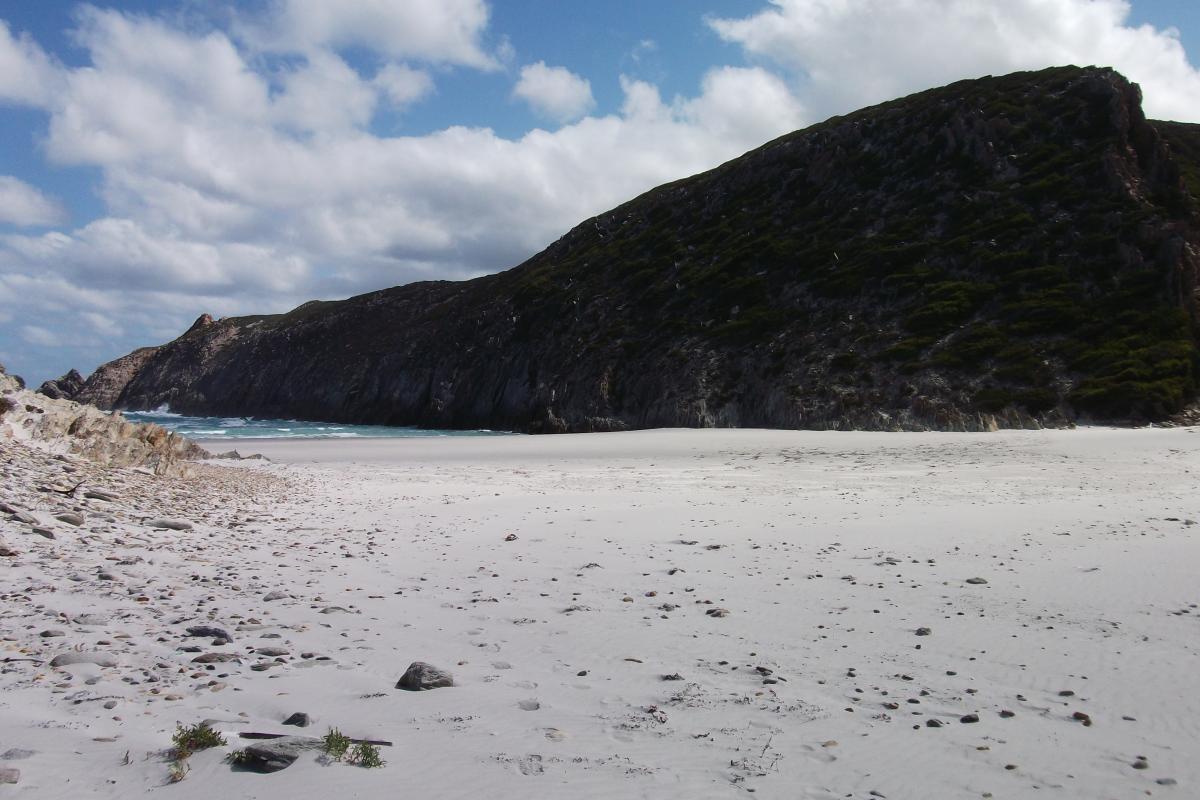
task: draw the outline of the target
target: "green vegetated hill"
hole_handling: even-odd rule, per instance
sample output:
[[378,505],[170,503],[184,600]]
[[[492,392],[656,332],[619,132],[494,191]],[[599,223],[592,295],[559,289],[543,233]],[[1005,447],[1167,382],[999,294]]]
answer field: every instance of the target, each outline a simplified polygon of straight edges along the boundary
[[281,416],[346,421],[550,431],[725,425],[795,428],[962,429],[1063,424],[1079,419],[1125,422],[1162,420],[1182,411],[1197,396],[1197,286],[1200,179],[1200,126],[1145,121],[1138,88],[1110,69],[1066,67],[956,83],[867,109],[790,134],[704,174],[662,186],[580,225],[520,267],[471,281],[418,283],[335,302],[307,304],[285,315],[201,321],[176,342],[97,370],[80,397],[109,407],[144,408],[167,404],[181,412]]

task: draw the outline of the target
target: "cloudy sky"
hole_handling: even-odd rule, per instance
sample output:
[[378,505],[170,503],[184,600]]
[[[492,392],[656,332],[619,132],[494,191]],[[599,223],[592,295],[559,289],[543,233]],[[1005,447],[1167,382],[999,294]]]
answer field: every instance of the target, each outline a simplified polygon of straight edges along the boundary
[[202,312],[225,315],[282,311],[312,298],[337,298],[418,279],[470,277],[518,264],[585,218],[660,183],[709,168],[783,133],[865,105],[962,78],[1069,63],[1113,65],[1142,85],[1150,116],[1200,122],[1200,3],[1190,0],[612,0],[597,4],[554,0],[142,0],[94,5],[54,0],[0,0],[0,362],[36,383],[74,366],[85,372],[138,346],[169,341]]

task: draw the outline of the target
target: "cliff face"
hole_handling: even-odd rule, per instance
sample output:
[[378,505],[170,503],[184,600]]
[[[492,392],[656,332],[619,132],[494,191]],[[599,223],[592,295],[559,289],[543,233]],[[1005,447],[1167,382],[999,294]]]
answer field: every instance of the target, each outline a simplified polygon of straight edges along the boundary
[[71,399],[106,409],[116,408],[121,394],[150,358],[156,354],[160,348],[146,346],[105,364],[89,377],[84,384]]
[[1066,424],[1078,418],[1117,421],[1161,420],[1196,397],[1199,227],[1193,194],[1200,140],[1195,126],[1147,122],[1137,88],[1109,69],[1071,67],[962,82],[865,110],[787,135],[703,175],[668,184],[578,226],[537,256],[507,272],[459,283],[417,283],[340,301],[308,303],[284,315],[200,321],[176,341],[112,361],[89,379],[80,397],[108,407],[151,408],[165,403],[183,413],[270,416],[459,428],[574,431],[670,426],[754,426],[795,428],[962,429]]

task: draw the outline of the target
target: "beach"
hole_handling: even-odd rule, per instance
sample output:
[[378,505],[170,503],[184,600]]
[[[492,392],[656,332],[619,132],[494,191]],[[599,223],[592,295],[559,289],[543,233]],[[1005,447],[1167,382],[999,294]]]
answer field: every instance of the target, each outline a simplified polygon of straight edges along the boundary
[[[434,798],[1026,798],[1192,797],[1200,786],[1200,591],[1194,575],[1200,560],[1197,429],[1082,429],[971,434],[691,430],[575,435],[237,442],[243,455],[260,452],[267,460],[204,463],[189,477],[160,477],[0,442],[5,509],[0,680],[0,768],[20,771],[0,793],[21,798],[133,797],[383,798],[412,793]],[[257,775],[225,762],[249,732],[324,735],[331,726],[352,737],[382,741],[383,768],[365,769],[306,753],[281,772]],[[186,758],[182,781],[168,782],[172,731],[208,719],[229,743]],[[412,661],[451,672],[455,685],[421,692],[395,688]],[[308,728],[281,725],[295,711],[309,715]],[[79,662],[51,668],[50,658],[82,652]],[[199,625],[229,633],[223,636],[186,634]]]

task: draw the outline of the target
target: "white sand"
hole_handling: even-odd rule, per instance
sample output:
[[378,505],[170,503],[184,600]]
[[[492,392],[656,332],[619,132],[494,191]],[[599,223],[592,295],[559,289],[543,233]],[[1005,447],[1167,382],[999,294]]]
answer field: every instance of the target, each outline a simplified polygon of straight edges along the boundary
[[[1200,797],[1200,547],[1197,430],[1092,430],[967,435],[732,431],[664,431],[576,436],[247,443],[274,463],[212,471],[198,484],[122,474],[124,498],[116,503],[71,501],[92,515],[81,529],[53,521],[53,498],[22,484],[44,481],[57,464],[10,459],[0,501],[43,498],[39,517],[59,534],[49,541],[13,520],[0,522],[1,540],[21,554],[0,560],[3,655],[38,658],[72,648],[117,653],[118,667],[0,664],[0,765],[21,769],[20,782],[0,794],[20,798],[132,797],[149,791],[180,798],[724,798],[754,793],[766,798]],[[302,732],[279,724],[293,710],[313,715],[315,736],[333,725],[351,735],[391,740],[383,770],[319,764],[310,756],[271,776],[237,772],[220,761],[242,731]],[[184,781],[168,787],[165,753],[174,724],[216,719],[231,745],[194,755]],[[258,656],[204,670],[181,645],[245,654],[253,647],[284,646],[286,662],[257,673]],[[453,671],[459,686],[415,694],[392,688],[415,659]],[[218,648],[182,633],[199,622],[224,626],[236,640]],[[149,529],[138,520],[149,513],[192,520],[190,533]],[[63,617],[102,612],[109,622],[84,626]],[[230,474],[256,492],[254,504],[218,473]],[[118,580],[96,580],[96,567],[106,565]],[[47,627],[67,636],[42,640]]]

